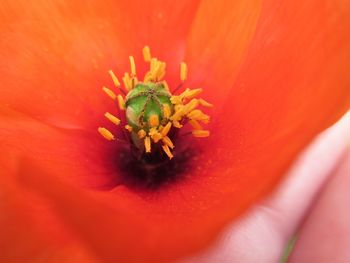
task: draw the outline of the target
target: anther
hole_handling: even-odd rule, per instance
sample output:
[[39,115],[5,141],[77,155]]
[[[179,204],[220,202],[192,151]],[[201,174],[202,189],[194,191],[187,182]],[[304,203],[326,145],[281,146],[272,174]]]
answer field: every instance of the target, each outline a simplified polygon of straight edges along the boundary
[[145,137],[146,136],[146,132],[142,129],[138,131],[138,137],[141,139]]
[[162,136],[166,136],[170,130],[170,129],[172,125],[171,121],[170,123],[169,121],[166,126],[161,130],[161,134]]
[[136,76],[136,68],[134,58],[133,56],[129,56],[130,65],[131,71],[132,76]]
[[115,140],[115,138],[113,134],[108,130],[106,128],[100,127],[99,126],[98,131],[105,139],[106,139],[110,141],[113,140]]
[[146,62],[152,61],[151,60],[151,54],[149,46],[145,46],[143,49],[143,57]]
[[196,137],[200,137],[200,138],[204,137],[208,137],[210,134],[211,133],[207,130],[195,130],[193,131],[192,132],[193,136]]
[[147,136],[146,138],[145,136],[144,143],[146,153],[150,153],[151,151],[151,142],[150,137]]
[[118,97],[117,96],[113,91],[106,87],[103,87],[102,89],[108,96],[114,100]]
[[122,96],[123,95],[118,95],[117,97],[119,109],[121,110],[125,110],[125,102]]
[[113,82],[116,87],[120,87],[120,83],[118,79],[112,70],[110,70],[108,71],[111,77]]
[[108,112],[106,112],[104,116],[109,120],[116,125],[119,125],[120,123],[120,119],[119,119],[115,116],[111,114]]
[[174,148],[174,146],[171,140],[168,136],[165,136],[162,140],[162,142],[168,146],[172,149]]
[[185,62],[181,62],[180,67],[180,79],[181,81],[185,81],[187,78],[187,66]]
[[129,131],[130,132],[134,131],[133,130],[133,129],[130,125],[126,124],[128,125],[125,125],[125,129]]
[[169,145],[164,145],[162,146],[163,150],[169,158],[170,159],[174,158],[173,157],[173,155],[170,150],[168,146]]

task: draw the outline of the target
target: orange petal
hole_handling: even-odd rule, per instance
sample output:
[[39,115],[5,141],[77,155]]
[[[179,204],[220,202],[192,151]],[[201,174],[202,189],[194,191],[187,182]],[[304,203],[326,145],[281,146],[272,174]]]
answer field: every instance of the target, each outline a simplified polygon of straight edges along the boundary
[[109,77],[108,70],[112,68],[116,73],[123,74],[128,68],[128,55],[135,54],[137,60],[141,61],[142,46],[146,44],[155,50],[154,55],[167,59],[171,58],[180,61],[184,48],[184,39],[187,34],[188,26],[194,15],[198,1],[177,1],[176,5],[159,1],[149,4],[143,1],[116,1],[110,0],[101,2],[95,1],[87,3],[83,1],[61,1],[52,3],[42,0],[32,3],[22,0],[8,1],[0,7],[0,21],[3,26],[0,29],[0,35],[2,40],[0,44],[0,72],[3,89],[0,98],[1,102],[41,120],[60,127],[92,128],[100,117],[101,111],[113,111],[114,107],[113,103],[108,103],[100,88],[104,85],[112,86],[112,81]]
[[235,1],[229,1],[221,0],[214,3],[206,0],[202,1],[193,24],[187,41],[188,43],[185,60],[188,62],[189,70],[189,82],[186,84],[204,88],[204,98],[210,98],[210,102],[215,105],[215,111],[220,110],[220,106],[230,90],[237,74],[240,65],[253,36],[254,35],[261,9],[261,1],[257,0],[245,1],[241,0]]

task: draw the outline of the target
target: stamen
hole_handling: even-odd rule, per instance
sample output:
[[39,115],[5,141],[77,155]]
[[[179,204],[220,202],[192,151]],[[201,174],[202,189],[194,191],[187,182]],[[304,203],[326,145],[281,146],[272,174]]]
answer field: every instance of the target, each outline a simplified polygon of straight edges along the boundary
[[161,130],[161,134],[162,136],[166,136],[170,130],[170,129],[172,125],[171,121],[170,123],[169,121],[166,126]]
[[145,137],[144,144],[146,153],[150,153],[151,151],[151,142],[150,137],[146,136],[148,137]]
[[213,104],[208,103],[208,102],[203,99],[199,99],[199,104],[205,107],[213,107]]
[[123,95],[118,95],[117,97],[118,101],[118,105],[120,110],[125,110],[125,102],[122,96]]
[[159,119],[158,115],[154,114],[153,114],[149,116],[149,123],[150,127],[154,127],[159,126]]
[[168,104],[163,104],[163,108],[164,118],[168,119],[170,117],[171,113],[171,112],[170,108]]
[[185,81],[187,78],[187,66],[185,62],[181,62],[180,67],[180,77],[181,81]]
[[133,129],[130,125],[126,124],[128,125],[125,125],[125,129],[129,131],[130,132],[134,131],[133,130]]
[[113,91],[106,87],[103,87],[102,89],[108,96],[114,100],[118,97],[117,96]]
[[130,65],[131,71],[132,76],[136,76],[136,67],[135,63],[134,58],[133,56],[129,56]]
[[162,147],[164,152],[166,153],[170,160],[171,159],[173,158],[173,155],[170,150],[168,146],[169,145],[163,145]]
[[203,90],[200,88],[191,90],[189,89],[187,90],[183,93],[184,97],[188,98],[186,99],[191,99],[198,96]]
[[110,70],[108,71],[111,77],[113,82],[116,87],[120,87],[120,83],[118,79],[112,70]]
[[145,137],[146,136],[146,132],[142,129],[140,131],[139,129],[138,136],[140,139],[141,139]]
[[198,121],[194,120],[189,120],[189,124],[196,130],[202,130],[202,126],[200,125]]
[[196,130],[192,131],[193,136],[196,137],[201,137],[199,138],[207,137],[211,134],[210,133],[208,130]]
[[165,136],[162,140],[162,142],[168,146],[172,149],[174,148],[174,146],[171,140],[168,136]]
[[[186,88],[180,95],[173,95],[175,91],[182,88],[187,77],[188,68],[185,62],[180,62],[180,75],[181,83],[174,89],[170,89],[167,82],[163,78],[166,72],[166,63],[151,56],[150,47],[146,46],[142,49],[144,61],[149,62],[149,69],[144,76],[142,81],[138,81],[136,74],[136,66],[134,56],[129,56],[130,68],[130,73],[126,72],[122,78],[123,84],[122,88],[120,82],[112,70],[108,71],[112,79],[115,86],[119,88],[121,94],[116,95],[112,90],[106,87],[101,88],[111,98],[117,102],[118,106],[121,111],[126,110],[125,118],[127,122],[123,125],[131,134],[130,142],[138,149],[147,153],[151,153],[152,143],[159,144],[170,159],[174,157],[171,150],[175,147],[170,136],[176,136],[177,131],[175,128],[181,128],[188,123],[192,126],[192,134],[196,137],[205,137],[209,136],[209,131],[203,130],[202,123],[208,123],[210,118],[199,109],[198,106],[209,107],[214,106],[203,99],[197,97],[203,90],[200,88],[192,89]],[[101,135],[108,140],[115,140],[114,136],[110,131],[100,126],[98,130]],[[122,120],[107,111],[104,115],[110,121],[116,125],[120,124]],[[160,147],[154,147],[155,152]],[[174,131],[171,130],[174,126]]]
[[115,140],[115,138],[113,134],[108,130],[106,128],[100,127],[99,126],[98,131],[105,139],[106,139],[110,141],[113,140]]
[[119,125],[120,123],[120,119],[119,119],[113,115],[108,112],[106,112],[104,116],[109,120],[116,125]]
[[123,81],[123,83],[125,87],[128,91],[132,90],[133,86],[132,88],[132,84],[131,79],[128,73],[125,73],[122,79]]
[[151,54],[149,46],[145,46],[143,49],[143,55],[145,62],[150,62],[152,57],[151,58]]

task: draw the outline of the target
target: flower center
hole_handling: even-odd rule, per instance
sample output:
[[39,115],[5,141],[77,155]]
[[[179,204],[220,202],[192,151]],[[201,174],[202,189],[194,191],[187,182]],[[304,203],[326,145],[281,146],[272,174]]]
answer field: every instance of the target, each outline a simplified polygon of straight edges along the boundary
[[[150,50],[147,45],[143,50],[143,56],[145,61],[149,63],[149,69],[145,75],[143,81],[139,81],[136,74],[136,67],[133,55],[129,57],[130,63],[130,73],[125,73],[123,79],[123,87],[120,83],[118,79],[111,69],[109,72],[114,84],[119,90],[120,94],[116,95],[114,91],[104,86],[103,91],[111,98],[116,101],[119,109],[119,118],[108,112],[104,113],[106,118],[116,125],[120,125],[123,119],[125,123],[125,128],[129,133],[128,138],[128,142],[139,150],[140,155],[146,155],[159,150],[170,159],[174,158],[173,150],[175,146],[172,139],[186,124],[190,125],[192,129],[190,133],[195,137],[205,137],[209,136],[209,131],[202,128],[202,124],[207,124],[210,118],[197,107],[211,107],[213,105],[200,98],[197,98],[203,89],[191,89],[187,88],[177,96],[175,93],[182,88],[187,77],[187,66],[183,61],[180,65],[180,78],[181,82],[179,86],[171,92],[167,83],[163,78],[165,75],[166,63],[159,60],[151,56]],[[110,131],[103,127],[99,127],[98,131],[104,138],[110,141],[118,141],[118,138]]]

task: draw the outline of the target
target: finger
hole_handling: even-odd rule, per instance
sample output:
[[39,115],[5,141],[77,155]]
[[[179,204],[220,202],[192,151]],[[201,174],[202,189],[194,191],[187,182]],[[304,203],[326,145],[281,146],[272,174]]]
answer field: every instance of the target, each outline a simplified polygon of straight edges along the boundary
[[324,183],[338,165],[347,148],[346,144],[350,134],[350,112],[335,125],[320,135],[300,157],[293,166],[286,177],[287,179],[282,183],[277,191],[267,199],[256,205],[244,216],[239,221],[234,223],[225,230],[215,244],[208,250],[185,261],[188,262],[278,262],[282,254],[286,244],[297,228]]
[[297,242],[290,261],[291,263],[296,262],[335,262],[339,263],[344,262],[350,262],[350,209],[349,211],[350,195],[349,189],[350,181],[350,147],[346,157],[339,168],[331,178],[330,182],[325,188],[312,210],[298,234],[299,238]]

